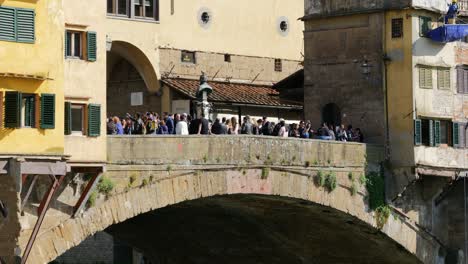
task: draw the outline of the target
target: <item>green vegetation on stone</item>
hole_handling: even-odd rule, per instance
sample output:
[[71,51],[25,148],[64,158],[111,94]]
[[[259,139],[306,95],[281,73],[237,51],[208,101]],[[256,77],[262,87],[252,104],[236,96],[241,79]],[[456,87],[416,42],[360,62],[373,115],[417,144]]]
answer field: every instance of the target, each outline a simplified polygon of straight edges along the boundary
[[268,178],[269,177],[270,169],[271,168],[266,167],[264,168],[262,168],[261,179],[263,179],[263,180]]
[[109,178],[107,177],[102,177],[99,182],[97,186],[97,188],[98,192],[107,196],[111,193],[115,186],[114,182]]

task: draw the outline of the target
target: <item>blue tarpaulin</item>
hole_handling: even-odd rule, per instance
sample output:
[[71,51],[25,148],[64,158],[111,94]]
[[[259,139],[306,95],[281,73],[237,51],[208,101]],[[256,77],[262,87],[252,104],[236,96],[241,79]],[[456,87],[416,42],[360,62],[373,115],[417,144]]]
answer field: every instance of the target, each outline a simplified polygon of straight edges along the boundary
[[434,41],[445,43],[457,41],[462,39],[467,36],[468,36],[468,24],[446,24],[444,25],[439,27],[427,33],[427,36]]

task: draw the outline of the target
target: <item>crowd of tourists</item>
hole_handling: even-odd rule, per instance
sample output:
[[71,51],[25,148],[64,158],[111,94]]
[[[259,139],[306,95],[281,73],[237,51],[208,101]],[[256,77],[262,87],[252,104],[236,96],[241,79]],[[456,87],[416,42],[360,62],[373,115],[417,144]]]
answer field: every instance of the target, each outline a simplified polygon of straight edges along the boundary
[[161,115],[151,112],[144,114],[137,113],[133,115],[127,114],[123,119],[116,116],[107,118],[107,134],[112,135],[236,135],[241,134],[286,137],[310,139],[363,142],[364,136],[359,128],[354,129],[351,125],[346,126],[342,125],[337,126],[325,123],[317,129],[313,129],[312,125],[310,121],[301,121],[298,123],[287,124],[284,119],[280,119],[278,123],[270,122],[266,116],[257,120],[247,116],[243,117],[242,123],[238,121],[237,117],[225,118],[216,118],[213,123],[204,116],[195,119],[186,114],[170,114],[166,112]]

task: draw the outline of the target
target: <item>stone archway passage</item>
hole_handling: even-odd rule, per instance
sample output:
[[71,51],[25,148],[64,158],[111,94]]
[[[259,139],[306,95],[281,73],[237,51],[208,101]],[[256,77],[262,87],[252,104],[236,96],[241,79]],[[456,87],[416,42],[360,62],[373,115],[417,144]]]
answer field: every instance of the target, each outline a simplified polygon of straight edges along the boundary
[[390,264],[409,264],[420,263],[418,259],[388,237],[355,218],[337,210],[302,200],[273,196],[251,195],[229,195],[212,197],[185,202],[143,214],[119,224],[109,227],[106,231],[117,239],[141,250],[152,263],[195,264],[239,263],[252,264],[264,263],[275,264],[329,263]]
[[149,58],[150,54],[146,54],[133,44],[121,41],[113,41],[112,48],[107,54],[107,110],[109,114],[116,115],[122,117],[127,113],[133,114],[137,112],[144,113],[149,110],[159,112],[161,109],[161,90],[159,79],[155,68],[152,64]]
[[341,124],[341,111],[339,107],[334,103],[329,103],[323,107],[322,114],[322,118],[323,122],[328,124],[329,126],[333,125],[336,126]]

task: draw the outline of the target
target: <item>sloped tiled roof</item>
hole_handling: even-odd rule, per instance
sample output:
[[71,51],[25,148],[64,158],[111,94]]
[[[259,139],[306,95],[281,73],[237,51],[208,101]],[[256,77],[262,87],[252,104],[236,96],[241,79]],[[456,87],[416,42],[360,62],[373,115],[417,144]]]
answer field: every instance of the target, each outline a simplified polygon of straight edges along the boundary
[[[209,95],[208,100],[214,102],[234,103],[245,104],[268,106],[288,107],[295,108],[302,108],[302,106],[291,102],[280,100],[279,92],[271,86],[236,83],[231,83],[215,81],[209,81],[208,84],[213,88],[213,92]],[[162,80],[162,82],[177,91],[195,100],[199,85],[199,81],[197,80],[177,78],[168,78]]]

